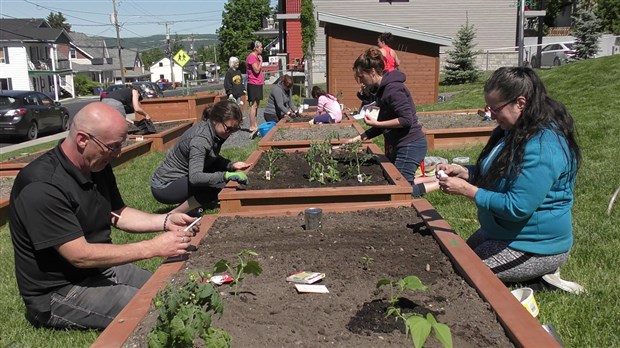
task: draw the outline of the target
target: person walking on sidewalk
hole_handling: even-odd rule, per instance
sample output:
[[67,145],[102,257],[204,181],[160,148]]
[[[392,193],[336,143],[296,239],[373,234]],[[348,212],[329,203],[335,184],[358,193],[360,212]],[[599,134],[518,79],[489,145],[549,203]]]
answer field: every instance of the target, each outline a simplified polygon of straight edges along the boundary
[[552,285],[578,294],[584,289],[578,284],[562,280],[559,276],[559,269],[568,259],[573,243],[572,213],[575,180],[582,158],[577,140],[574,120],[563,105],[549,96],[541,80],[530,67],[504,67],[495,71],[484,85],[485,100],[491,112],[491,116],[498,124],[475,164],[463,167],[458,165],[438,164],[437,169],[448,175],[439,179],[441,190],[448,194],[464,196],[474,201],[478,209],[479,229],[466,242],[502,281],[508,283],[521,283],[535,281],[540,278]]
[[[184,214],[150,214],[126,206],[119,191],[110,162],[120,155],[122,146],[127,136],[127,126],[121,114],[112,107],[99,101],[86,106],[76,114],[67,136],[55,148],[36,159],[20,171],[15,180],[10,196],[9,227],[14,250],[16,279],[20,294],[25,304],[27,320],[37,327],[88,329],[105,329],[150,277],[151,273],[136,266],[133,262],[154,257],[172,257],[186,254],[191,239],[199,229],[182,230],[196,219]],[[130,233],[169,231],[135,243],[113,244],[111,234],[111,226]]]
[[249,130],[252,138],[256,133],[257,129],[257,115],[260,102],[263,98],[264,77],[262,69],[263,57],[262,58],[263,46],[260,41],[253,41],[248,48],[252,51],[248,56],[246,60],[247,86],[248,97],[247,98],[250,105],[249,118],[250,116],[250,123]]

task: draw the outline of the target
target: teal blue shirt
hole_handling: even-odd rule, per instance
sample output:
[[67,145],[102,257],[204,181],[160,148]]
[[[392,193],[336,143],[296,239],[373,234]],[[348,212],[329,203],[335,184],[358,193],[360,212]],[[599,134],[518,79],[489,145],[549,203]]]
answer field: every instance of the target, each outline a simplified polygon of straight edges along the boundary
[[[571,210],[573,205],[574,173],[570,170],[575,170],[571,163],[576,160],[571,156],[565,138],[548,128],[537,133],[525,146],[522,170],[513,180],[501,179],[492,190],[479,188],[475,197],[475,202],[478,209],[478,217],[484,236],[489,239],[507,241],[512,249],[538,254],[549,255],[567,252],[572,247],[573,239]],[[502,139],[481,163],[481,171],[486,172],[505,144]],[[477,173],[472,173],[471,178]]]

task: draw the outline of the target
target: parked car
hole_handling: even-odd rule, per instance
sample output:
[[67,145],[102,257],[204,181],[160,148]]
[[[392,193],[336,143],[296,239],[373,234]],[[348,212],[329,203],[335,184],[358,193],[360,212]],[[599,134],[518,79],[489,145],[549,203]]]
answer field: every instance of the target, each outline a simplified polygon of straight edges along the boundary
[[100,95],[100,101],[110,93],[118,89],[126,88],[126,85],[122,84],[115,84],[107,87]]
[[139,88],[144,99],[145,98],[157,98],[164,97],[164,93],[156,83],[148,81],[139,81],[131,83],[135,86]]
[[557,66],[565,64],[573,60],[576,52],[573,48],[573,43],[555,43],[544,46],[541,51],[541,56],[540,65],[535,54],[532,56],[531,63],[533,67],[550,66]]
[[165,90],[169,89],[173,89],[175,88],[173,84],[167,79],[160,79],[155,82],[158,85],[162,91]]
[[32,91],[5,90],[0,92],[0,136],[16,136],[23,137],[29,140],[36,139],[40,133],[55,130],[66,131],[69,127],[69,121],[70,117],[68,109],[63,107],[60,102],[56,102],[46,95],[40,92]]

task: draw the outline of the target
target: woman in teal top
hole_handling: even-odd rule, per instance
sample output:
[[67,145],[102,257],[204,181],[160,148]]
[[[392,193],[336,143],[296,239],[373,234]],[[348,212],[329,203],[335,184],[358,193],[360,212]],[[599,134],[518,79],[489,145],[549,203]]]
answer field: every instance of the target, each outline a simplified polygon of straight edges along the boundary
[[574,121],[563,105],[549,97],[542,82],[532,69],[519,67],[505,68],[496,70],[485,83],[484,90],[486,103],[490,107],[492,119],[497,121],[498,125],[474,166],[439,165],[437,170],[443,170],[447,176],[438,179],[443,192],[467,197],[474,201],[478,209],[480,229],[469,238],[467,243],[503,282],[526,282],[554,272],[567,261],[573,242],[571,209],[573,205],[573,192],[577,170],[581,161],[581,153],[577,143]]

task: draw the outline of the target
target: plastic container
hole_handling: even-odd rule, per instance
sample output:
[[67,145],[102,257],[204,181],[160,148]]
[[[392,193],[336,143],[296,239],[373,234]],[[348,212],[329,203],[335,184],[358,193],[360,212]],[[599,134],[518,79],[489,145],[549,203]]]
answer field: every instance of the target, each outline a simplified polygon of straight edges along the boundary
[[470,160],[470,158],[468,157],[456,157],[451,161],[454,163],[463,165],[464,164],[468,164]]
[[274,122],[268,121],[270,122],[265,122],[258,126],[258,134],[262,137],[263,137],[277,124]]
[[526,309],[533,317],[537,317],[539,313],[539,308],[534,298],[534,294],[533,289],[529,288],[521,288],[510,291],[515,297]]

